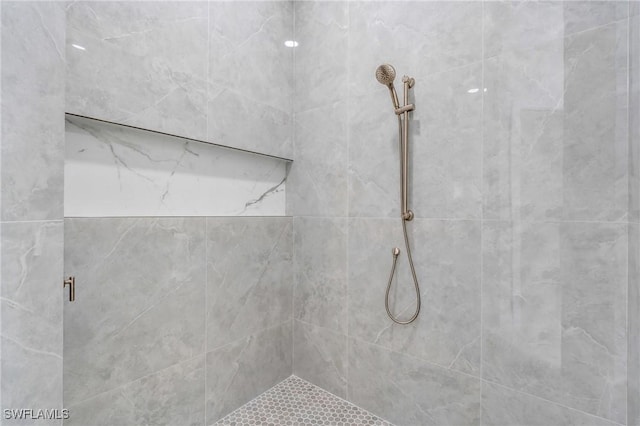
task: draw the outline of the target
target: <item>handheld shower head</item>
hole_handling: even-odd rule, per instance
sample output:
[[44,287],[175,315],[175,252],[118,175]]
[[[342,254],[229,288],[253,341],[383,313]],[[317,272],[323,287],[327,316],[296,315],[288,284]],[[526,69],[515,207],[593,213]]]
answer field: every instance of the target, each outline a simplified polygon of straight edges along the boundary
[[396,75],[395,70],[393,66],[389,64],[381,64],[376,70],[376,78],[381,84],[389,86],[391,83],[392,85]]
[[393,82],[396,76],[395,70],[393,66],[389,64],[381,64],[376,70],[376,78],[381,84],[386,85],[389,89],[393,104],[395,109],[399,109],[399,103],[398,99],[397,94],[394,87]]

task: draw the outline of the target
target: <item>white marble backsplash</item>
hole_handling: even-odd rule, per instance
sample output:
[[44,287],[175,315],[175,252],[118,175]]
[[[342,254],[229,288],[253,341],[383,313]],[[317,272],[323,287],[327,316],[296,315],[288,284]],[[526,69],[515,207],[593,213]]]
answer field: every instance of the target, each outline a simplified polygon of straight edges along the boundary
[[175,137],[74,116],[67,114],[66,125],[65,179],[64,217],[176,216],[285,216],[285,185],[288,163],[282,160]]

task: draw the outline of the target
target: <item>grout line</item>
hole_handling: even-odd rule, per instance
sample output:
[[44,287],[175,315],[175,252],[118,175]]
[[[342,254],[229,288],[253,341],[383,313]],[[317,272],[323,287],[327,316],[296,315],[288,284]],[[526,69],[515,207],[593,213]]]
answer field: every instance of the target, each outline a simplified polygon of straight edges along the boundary
[[347,23],[346,46],[347,86],[347,95],[346,108],[347,112],[346,119],[346,167],[344,171],[346,178],[345,184],[346,202],[346,217],[344,221],[346,236],[346,247],[345,290],[346,330],[345,361],[345,397],[348,402],[350,397],[349,393],[350,377],[350,341],[349,337],[350,319],[350,299],[349,297],[350,287],[350,221],[349,216],[351,207],[350,186],[350,175],[349,171],[351,158],[350,157],[351,133],[351,112],[349,107],[351,100],[351,34],[351,3],[347,1],[346,8],[346,19]]
[[[631,210],[633,209],[632,180],[631,171],[634,171],[633,162],[633,156],[636,154],[632,144],[633,132],[631,124],[632,120],[631,113],[631,52],[632,40],[631,35],[632,31],[631,24],[631,0],[627,0],[627,48],[626,63],[627,77],[626,81],[627,103],[627,138],[629,158],[627,165],[627,218],[631,220]],[[632,237],[631,225],[627,225],[627,231],[626,286],[625,291],[626,293],[625,320],[627,347],[627,352],[625,362],[625,369],[627,378],[627,382],[625,388],[625,424],[629,424],[629,360],[632,354],[631,347],[629,316],[629,311],[630,263],[631,235]]]
[[483,407],[482,403],[483,393],[483,324],[484,274],[484,211],[484,198],[485,194],[484,181],[484,173],[485,119],[485,93],[484,89],[486,88],[485,69],[485,6],[486,0],[483,0],[481,7],[481,55],[482,59],[481,72],[481,88],[483,89],[481,95],[481,144],[480,149],[481,153],[480,158],[480,191],[481,195],[480,212],[481,223],[480,224],[480,275],[479,279],[480,285],[480,331],[479,335],[480,339],[479,345],[480,357],[480,362],[479,371],[480,377],[479,408],[479,425],[483,426]]
[[49,223],[62,223],[64,222],[64,218],[62,219],[40,220],[15,221],[0,221],[0,225],[22,224],[28,224]]
[[296,220],[292,218],[292,281],[291,304],[292,338],[291,343],[292,365],[292,375],[295,371],[295,328],[296,324],[295,309],[295,299],[296,289],[298,284],[297,279],[297,258],[295,245],[296,231]]
[[[296,224],[299,222],[293,214],[297,212],[295,206],[291,206],[289,212],[287,210],[288,203],[285,199],[285,211],[292,214],[291,224],[292,228],[292,237],[291,242],[292,260],[291,283],[292,287],[291,292],[291,372],[292,376],[296,370],[295,355],[295,330],[296,326],[295,317],[295,297],[298,284],[297,277],[297,262],[298,262],[296,250]],[[298,118],[296,109],[297,107],[297,89],[296,82],[297,58],[296,49],[292,48],[292,85],[291,108],[291,125],[292,155],[293,159],[297,159],[297,122]],[[292,0],[292,20],[293,40],[298,40],[298,31],[296,19],[297,13],[297,3]],[[288,167],[294,167],[291,163]],[[287,191],[284,192],[286,197]]]
[[204,412],[205,426],[207,423],[207,392],[208,394],[207,385],[207,360],[208,338],[208,311],[209,307],[208,298],[209,289],[208,274],[208,249],[209,245],[208,234],[208,221],[205,217],[204,222],[205,260],[204,264],[205,270],[205,305],[204,318],[205,324],[204,347]]
[[[571,219],[567,220],[557,219],[542,220],[536,219],[519,219],[507,218],[501,219],[489,218],[458,218],[436,217],[426,217],[416,216],[413,220],[428,221],[440,221],[463,222],[516,223],[531,224],[591,224],[614,225],[622,225],[635,224],[638,222],[628,221],[618,221]],[[355,219],[358,220],[397,220],[397,216],[332,216],[310,215],[297,215],[294,217],[305,218],[317,218],[336,219],[343,218],[349,220]],[[264,217],[262,216],[227,216],[230,217]],[[276,217],[292,217],[290,216],[273,216]],[[219,216],[210,216],[214,218]]]

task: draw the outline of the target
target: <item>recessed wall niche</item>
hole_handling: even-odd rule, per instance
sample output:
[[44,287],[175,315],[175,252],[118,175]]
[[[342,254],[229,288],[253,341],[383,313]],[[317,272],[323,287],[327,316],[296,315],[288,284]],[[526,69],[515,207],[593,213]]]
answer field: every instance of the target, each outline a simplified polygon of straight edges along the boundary
[[65,182],[64,217],[173,216],[285,216],[285,183],[290,160],[216,145],[204,142],[79,116],[66,114]]

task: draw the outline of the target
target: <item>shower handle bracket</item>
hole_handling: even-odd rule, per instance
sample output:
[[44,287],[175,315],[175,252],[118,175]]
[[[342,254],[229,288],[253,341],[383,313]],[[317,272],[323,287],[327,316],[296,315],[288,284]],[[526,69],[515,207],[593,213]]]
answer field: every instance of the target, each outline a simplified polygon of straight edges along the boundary
[[395,109],[395,114],[397,115],[401,115],[406,112],[409,112],[415,110],[415,105],[413,104],[408,104],[406,105]]
[[70,276],[64,280],[63,284],[63,288],[67,287],[67,284],[69,287],[69,301],[71,302],[75,301],[75,278],[74,276]]

